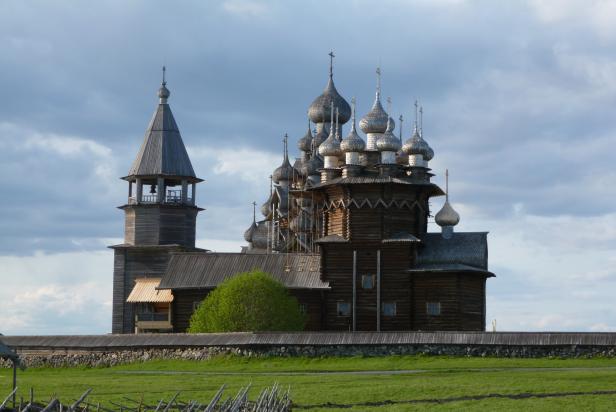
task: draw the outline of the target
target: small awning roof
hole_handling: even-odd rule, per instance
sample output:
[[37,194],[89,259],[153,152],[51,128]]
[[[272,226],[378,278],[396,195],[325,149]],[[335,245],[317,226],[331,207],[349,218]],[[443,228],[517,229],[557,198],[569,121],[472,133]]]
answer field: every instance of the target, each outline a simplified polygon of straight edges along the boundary
[[170,290],[159,290],[156,288],[160,285],[161,278],[139,278],[135,280],[135,285],[127,299],[127,302],[132,303],[169,303],[173,301],[173,296]]

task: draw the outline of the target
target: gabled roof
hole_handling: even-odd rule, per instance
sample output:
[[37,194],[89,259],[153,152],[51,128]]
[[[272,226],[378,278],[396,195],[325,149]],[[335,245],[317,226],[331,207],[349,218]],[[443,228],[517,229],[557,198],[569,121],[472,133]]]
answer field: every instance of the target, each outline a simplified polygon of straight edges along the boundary
[[209,289],[214,288],[224,281],[239,273],[247,272],[256,269],[261,270],[271,275],[290,289],[329,289],[329,284],[320,280],[320,256],[313,254],[253,254],[231,253],[181,253],[172,256],[159,286],[160,289]]
[[493,276],[488,270],[488,257],[487,232],[454,232],[450,238],[446,238],[440,233],[427,233],[419,236],[422,245],[418,248],[417,265],[409,271],[415,272],[420,271],[443,272],[479,272]]
[[146,131],[144,139],[138,154],[131,167],[128,176],[158,176],[162,175],[169,176],[196,178],[196,176],[169,105],[165,103],[160,103]]

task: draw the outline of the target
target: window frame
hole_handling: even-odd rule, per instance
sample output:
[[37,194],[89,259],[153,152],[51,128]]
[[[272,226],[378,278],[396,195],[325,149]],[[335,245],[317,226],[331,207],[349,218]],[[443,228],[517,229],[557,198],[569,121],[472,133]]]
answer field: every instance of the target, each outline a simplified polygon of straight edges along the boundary
[[[336,314],[337,312],[337,317],[350,317],[352,312],[351,303],[344,301],[338,301],[337,303],[337,307]],[[341,305],[345,305],[348,309],[348,311],[344,311],[344,312],[340,310]]]
[[[426,314],[429,316],[440,316],[442,313],[442,306],[440,301],[438,302],[430,301],[432,302],[426,302]],[[436,310],[431,310],[432,307],[432,309],[436,308]]]
[[[371,274],[361,275],[361,286],[363,290],[373,290],[375,287],[375,280],[376,276]],[[365,287],[364,280],[365,279],[370,279],[370,287]]]
[[[382,302],[381,307],[381,312],[384,317],[387,317],[392,318],[397,316],[397,302]],[[392,305],[393,307],[393,314],[387,314],[385,311],[385,307],[388,305]]]

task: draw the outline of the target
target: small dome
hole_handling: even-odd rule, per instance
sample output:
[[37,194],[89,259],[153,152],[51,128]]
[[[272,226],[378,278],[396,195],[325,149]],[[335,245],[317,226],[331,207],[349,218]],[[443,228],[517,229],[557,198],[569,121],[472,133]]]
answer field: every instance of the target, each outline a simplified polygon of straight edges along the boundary
[[268,249],[268,221],[262,221],[258,222],[257,226],[252,235],[252,244],[253,248],[260,249]]
[[419,133],[416,124],[415,126],[412,137],[407,140],[402,147],[402,151],[409,155],[422,155],[424,160],[429,160],[433,158],[434,153],[430,147],[425,140],[421,137]]
[[393,133],[393,128],[394,123],[392,118],[389,118],[386,131],[383,135],[379,137],[376,143],[377,150],[381,151],[396,152],[400,149],[401,146],[399,140]]
[[460,220],[460,216],[453,208],[447,199],[445,203],[439,212],[435,216],[435,221],[438,225],[442,227],[449,226],[454,226],[458,224]]
[[164,82],[159,89],[158,92],[158,97],[162,99],[167,99],[170,95],[170,91],[166,88],[166,84]]
[[263,203],[260,209],[261,212],[263,216],[267,218],[271,213],[271,196],[269,197],[267,201]]
[[321,156],[332,156],[339,157],[342,153],[340,146],[340,142],[334,135],[333,131],[334,127],[330,128],[330,133],[328,137],[319,147],[318,151]]
[[376,98],[371,110],[361,119],[359,125],[362,131],[367,134],[370,133],[384,133],[386,130],[389,117],[383,108],[380,101],[380,95],[381,94],[377,93]]
[[311,148],[313,139],[313,136],[310,127],[310,121],[308,121],[308,128],[306,133],[303,137],[299,139],[298,143],[298,147],[300,151],[307,152],[311,152]]
[[353,97],[352,122],[351,129],[348,135],[342,141],[340,145],[341,151],[345,153],[349,152],[354,152],[358,153],[364,151],[366,145],[364,141],[358,134],[356,130],[355,113],[355,100]]
[[252,225],[245,231],[244,235],[244,239],[248,242],[252,242],[252,240],[253,234],[257,227],[256,223],[253,221]]
[[327,138],[328,136],[324,129],[322,129],[322,130],[314,135],[312,143],[318,148]]
[[274,183],[278,183],[281,181],[289,181],[293,179],[294,175],[299,173],[293,168],[288,159],[288,156],[285,152],[285,156],[283,162],[279,167],[275,169],[272,175],[272,180],[273,178]]
[[312,155],[307,161],[303,162],[301,172],[303,176],[319,175],[319,169],[323,168],[324,163],[322,158],[314,151]]
[[333,101],[334,110],[338,109],[340,114],[339,121],[341,124],[345,124],[351,118],[351,109],[347,101],[339,94],[334,85],[331,73],[326,87],[322,94],[315,99],[310,106],[308,112],[310,120],[315,123],[321,123],[328,122],[331,117],[331,107]]

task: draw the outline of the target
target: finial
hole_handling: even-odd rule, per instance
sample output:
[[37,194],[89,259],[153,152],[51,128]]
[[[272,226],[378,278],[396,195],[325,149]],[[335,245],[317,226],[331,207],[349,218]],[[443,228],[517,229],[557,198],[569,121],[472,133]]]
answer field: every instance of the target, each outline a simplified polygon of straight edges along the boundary
[[354,97],[353,96],[351,100],[352,110],[352,124],[351,126],[352,130],[350,131],[355,132],[356,130],[356,98]]
[[333,78],[333,59],[335,56],[335,55],[332,49],[328,55],[330,56],[330,63],[329,74],[330,78]]
[[284,146],[284,159],[287,160],[288,158],[288,134],[286,133],[285,132],[283,140]]
[[400,124],[399,131],[399,139],[402,144],[402,138],[403,132],[402,134],[403,119],[404,121],[403,116],[404,115],[400,114],[399,119]]
[[162,69],[162,85],[165,86],[166,84],[166,68],[163,64]]
[[417,125],[418,121],[418,100],[416,99],[414,103],[415,113],[415,125]]
[[392,104],[392,100],[391,97],[387,97],[387,112],[390,113],[391,111]]
[[336,138],[337,136],[339,141],[340,140],[339,125],[339,108],[336,108]]
[[330,108],[330,134],[333,135],[334,117],[334,103],[332,99],[331,103]]
[[376,68],[377,80],[377,92],[376,90],[377,96],[380,96],[381,92],[381,71],[380,66]]
[[445,178],[446,176],[446,192],[445,190],[446,198],[447,203],[449,199],[448,194],[448,180],[449,176],[448,169],[446,169]]
[[419,131],[421,136],[423,136],[423,106],[420,106],[419,111]]
[[256,201],[254,201],[252,202],[253,208],[253,223],[256,223],[256,205],[257,205]]

